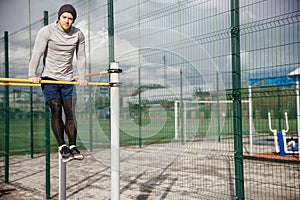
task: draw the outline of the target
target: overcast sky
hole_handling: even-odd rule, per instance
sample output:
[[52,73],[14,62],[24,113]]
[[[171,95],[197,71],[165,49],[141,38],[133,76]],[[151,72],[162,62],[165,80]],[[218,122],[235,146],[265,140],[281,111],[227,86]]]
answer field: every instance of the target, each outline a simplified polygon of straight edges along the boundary
[[[143,33],[142,38],[146,38],[140,43],[144,45],[140,49],[146,49],[150,47],[154,49],[159,49],[163,52],[172,52],[172,49],[163,49],[162,43],[169,39],[179,38],[178,40],[185,38],[192,43],[200,43],[209,38],[202,38],[209,33],[211,38],[218,37],[211,34],[215,32],[215,23],[217,21],[221,36],[224,30],[230,27],[230,13],[226,14],[230,7],[230,0],[182,0],[182,20],[183,25],[181,29],[182,36],[178,37],[176,33],[178,23],[177,8],[178,0],[153,0],[143,1],[141,9],[145,22],[141,24],[143,31],[137,32],[138,22],[137,18],[138,14],[137,4],[137,0],[114,0],[115,18],[115,45],[117,46],[115,54],[118,61],[129,66],[135,66],[139,58],[143,64],[149,66],[148,60],[141,58],[137,56],[138,52],[139,40],[135,40],[131,37]],[[277,31],[282,39],[278,40],[274,31],[276,19],[287,24],[297,20],[297,12],[299,12],[299,0],[249,0],[247,1],[240,1],[240,21],[242,25],[250,23],[251,26],[249,30],[244,28],[241,48],[242,68],[249,68],[250,64],[255,64],[262,55],[261,51],[252,51],[249,55],[249,48],[256,49],[261,49],[267,47],[274,47],[274,44],[278,45],[278,53],[279,59],[274,59],[274,48],[264,49],[264,59],[260,60],[262,66],[272,66],[278,61],[277,65],[285,65],[287,60],[291,63],[299,63],[298,51],[287,49],[294,47],[284,45],[286,41],[296,42],[299,31],[293,26],[299,26],[299,22],[292,26],[285,26],[279,27]],[[98,66],[107,61],[108,53],[107,48],[107,22],[105,17],[107,8],[104,6],[108,0],[91,0],[93,10],[91,13],[91,51],[92,63],[97,63]],[[28,14],[28,0],[0,0],[0,38],[2,38],[5,31],[9,31],[10,34],[29,25]],[[50,15],[57,12],[60,6],[66,3],[72,3],[78,12],[79,18],[74,25],[79,28],[87,35],[87,8],[85,4],[88,0],[30,0],[31,6],[31,24],[43,18],[43,11],[47,10]],[[23,39],[10,48],[11,67],[22,65],[24,71],[17,74],[24,76],[27,70],[26,64],[29,60],[28,40],[24,34],[19,34]],[[219,55],[226,55],[230,51],[230,47],[225,40],[219,40],[218,45],[219,49],[216,52],[216,43],[203,43],[203,49],[195,51],[189,54],[185,55],[185,59],[197,52],[206,52],[213,57],[216,53]],[[231,57],[219,56],[218,63],[223,68],[222,71],[230,70]],[[152,34],[152,41],[147,41],[148,27],[159,29],[164,38],[156,37]],[[245,41],[245,33],[253,31],[257,33],[251,35],[251,46],[247,46]],[[220,14],[214,18],[204,17],[209,16],[214,12],[215,8]],[[152,60],[150,61],[156,65],[162,62],[162,58],[158,57],[156,61]],[[41,27],[32,27],[32,36],[37,30],[36,29]],[[196,20],[197,17],[201,19],[198,24]],[[289,16],[286,20],[281,16]],[[48,22],[53,24],[53,18]],[[158,10],[166,13],[162,15]],[[264,25],[263,20],[268,23]],[[156,80],[158,76],[153,76]],[[264,31],[260,30],[264,27]]]
[[28,0],[0,0],[0,33],[0,37],[3,37],[5,31],[12,33],[25,27],[29,25],[29,17],[28,2],[30,2],[31,12],[31,21],[32,23],[43,18],[43,11],[47,11],[50,13],[57,12],[60,6],[66,3],[71,3],[76,1],[72,0]]

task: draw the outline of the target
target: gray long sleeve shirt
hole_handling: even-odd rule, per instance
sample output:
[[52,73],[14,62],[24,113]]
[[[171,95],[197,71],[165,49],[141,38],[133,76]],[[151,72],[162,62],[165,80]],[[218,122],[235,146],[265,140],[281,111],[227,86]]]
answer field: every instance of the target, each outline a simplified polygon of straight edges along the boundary
[[73,80],[73,59],[74,53],[76,53],[77,59],[77,67],[79,79],[85,79],[85,67],[86,63],[85,46],[85,41],[84,34],[77,28],[72,26],[69,32],[67,33],[61,30],[58,26],[57,22],[46,26],[40,29],[36,37],[31,59],[29,65],[29,77],[37,76],[37,69],[39,65],[41,57],[44,56],[43,61],[44,66],[42,72],[41,77],[48,77],[52,78],[56,80],[64,80],[69,81]]

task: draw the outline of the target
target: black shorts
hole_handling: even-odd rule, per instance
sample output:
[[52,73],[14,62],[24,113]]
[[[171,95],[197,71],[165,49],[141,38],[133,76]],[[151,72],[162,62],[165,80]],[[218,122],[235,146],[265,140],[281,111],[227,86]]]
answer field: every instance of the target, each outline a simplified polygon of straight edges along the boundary
[[[72,98],[72,99],[76,98],[76,89],[75,85],[67,84],[51,84],[43,83],[41,85],[44,96],[45,103],[47,104],[48,101],[52,99],[59,99],[63,100]],[[47,77],[42,77],[42,80],[54,80],[54,79]]]

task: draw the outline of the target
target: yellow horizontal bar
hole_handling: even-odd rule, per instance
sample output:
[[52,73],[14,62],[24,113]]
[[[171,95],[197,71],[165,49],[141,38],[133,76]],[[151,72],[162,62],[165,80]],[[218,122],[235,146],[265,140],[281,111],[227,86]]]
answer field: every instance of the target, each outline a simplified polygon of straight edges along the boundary
[[10,83],[0,82],[0,86],[41,86],[41,84],[26,83]]
[[14,78],[0,78],[0,81],[3,82],[25,82],[30,83],[32,82],[28,79]]
[[100,82],[88,82],[88,86],[110,86],[110,83]]
[[[15,78],[0,78],[0,81],[5,82],[17,82],[22,83],[20,82],[25,83],[31,83],[31,80],[27,79]],[[41,80],[40,84],[41,83],[45,83],[58,84],[70,84],[75,85],[78,83],[74,81],[75,82],[71,81],[64,81],[48,80]]]
[[[99,72],[95,73],[87,74],[84,76],[89,77],[101,75],[109,74],[109,72],[107,71],[102,71],[104,72]],[[80,77],[78,76],[73,76],[74,79],[78,79]]]
[[[33,86],[41,86],[41,84],[25,83],[1,83],[0,81],[0,86],[30,86],[28,87]],[[110,86],[110,84],[109,83],[93,82],[88,82],[88,86]],[[67,83],[62,83],[65,84],[69,84]],[[75,84],[73,85],[77,85],[79,84]]]
[[[29,79],[17,78],[0,78],[0,81],[4,82],[3,81],[7,82],[11,81],[9,82],[26,82],[30,83],[31,81]],[[102,72],[93,73],[89,74],[86,74],[86,77],[90,77],[100,75],[110,74],[109,73],[108,71],[104,71]],[[77,79],[79,78],[79,76],[75,76],[72,78]],[[62,83],[58,83],[56,84],[60,84]]]
[[[20,83],[19,86],[39,86],[41,85],[39,84],[33,84],[29,79],[11,78],[0,78],[0,82],[1,81],[6,83],[1,84],[1,86],[13,86],[13,85],[17,86],[18,85],[11,83],[7,83],[9,82],[22,83],[22,85]],[[46,80],[41,80],[41,83],[56,84],[66,84],[77,85],[79,84],[75,81],[64,81]],[[93,82],[88,82],[88,86],[110,86],[110,84],[109,83]],[[7,85],[2,85],[5,84]],[[26,83],[28,84],[25,84]]]

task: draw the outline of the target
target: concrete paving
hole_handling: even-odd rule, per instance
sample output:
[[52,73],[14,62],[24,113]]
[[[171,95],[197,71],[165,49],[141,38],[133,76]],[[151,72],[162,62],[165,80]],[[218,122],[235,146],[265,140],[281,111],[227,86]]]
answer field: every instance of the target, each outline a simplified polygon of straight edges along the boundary
[[[207,155],[204,155],[205,149],[196,143],[190,143],[183,145],[179,143],[143,146],[143,148],[133,147],[122,147],[120,153],[120,199],[127,199],[152,200],[162,199],[235,199],[235,173],[233,152],[228,150],[233,148],[232,143],[225,141],[215,145],[213,150],[207,150]],[[293,165],[268,162],[244,160],[245,196],[249,199],[286,199],[293,200],[300,199],[299,164]],[[67,172],[66,195],[67,199],[111,199],[110,149],[103,148],[92,152],[82,151],[85,156],[84,161],[70,161],[67,165]],[[10,156],[9,177],[10,183],[23,189],[24,196],[28,195],[28,199],[46,199],[45,155],[35,155],[33,159],[29,155]],[[58,154],[54,152],[51,156],[51,199],[58,199],[59,193],[59,171]],[[4,157],[0,157],[1,180],[4,180]]]

